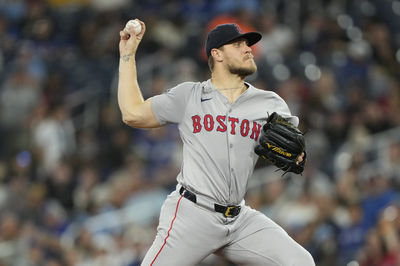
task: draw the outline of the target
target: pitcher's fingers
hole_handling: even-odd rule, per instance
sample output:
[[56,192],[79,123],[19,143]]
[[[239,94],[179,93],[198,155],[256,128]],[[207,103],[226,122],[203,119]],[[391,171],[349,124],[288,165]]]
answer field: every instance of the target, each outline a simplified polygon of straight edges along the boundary
[[136,19],[141,25],[141,32],[137,35],[139,39],[143,39],[142,38],[146,30],[146,26],[144,22],[138,19]]
[[124,30],[121,30],[120,33],[120,38],[124,40],[130,39],[129,38],[130,36],[131,35]]
[[297,165],[303,161],[304,159],[303,160],[304,156],[304,152],[302,152],[302,154],[298,156],[296,163]]
[[302,162],[304,159],[305,154],[306,153],[302,152],[299,158],[299,162]]

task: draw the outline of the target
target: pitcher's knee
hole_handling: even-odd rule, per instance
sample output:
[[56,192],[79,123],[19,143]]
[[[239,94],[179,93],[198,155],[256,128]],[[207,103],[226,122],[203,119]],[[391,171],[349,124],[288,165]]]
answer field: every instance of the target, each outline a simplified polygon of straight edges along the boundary
[[302,248],[301,248],[290,258],[290,262],[286,265],[295,266],[315,266],[315,264],[314,260],[312,256],[306,249]]
[[300,264],[303,265],[315,266],[315,263],[313,258],[311,254],[306,250],[305,249],[304,256],[304,264]]

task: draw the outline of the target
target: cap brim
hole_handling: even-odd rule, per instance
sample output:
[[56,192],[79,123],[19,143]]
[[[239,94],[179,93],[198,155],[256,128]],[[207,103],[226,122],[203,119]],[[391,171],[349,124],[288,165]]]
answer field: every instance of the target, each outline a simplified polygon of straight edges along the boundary
[[249,32],[244,34],[240,37],[242,37],[248,40],[248,46],[252,46],[253,45],[259,41],[261,40],[262,36],[260,33],[256,32]]
[[237,39],[242,38],[246,39],[248,42],[248,46],[252,46],[253,45],[259,41],[261,40],[262,36],[260,33],[256,32],[246,32],[248,33],[241,34],[235,37],[223,44],[224,45],[229,43]]

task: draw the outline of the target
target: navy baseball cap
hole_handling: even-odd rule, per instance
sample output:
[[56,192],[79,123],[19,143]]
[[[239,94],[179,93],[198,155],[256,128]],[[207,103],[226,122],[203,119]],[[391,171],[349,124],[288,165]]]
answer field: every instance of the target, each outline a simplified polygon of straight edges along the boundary
[[243,38],[247,39],[249,47],[250,46],[258,42],[262,37],[260,33],[256,32],[252,32],[242,33],[238,25],[233,23],[223,24],[219,25],[209,32],[206,43],[206,53],[208,58],[211,54],[211,50],[214,48],[218,48],[234,40],[239,38]]

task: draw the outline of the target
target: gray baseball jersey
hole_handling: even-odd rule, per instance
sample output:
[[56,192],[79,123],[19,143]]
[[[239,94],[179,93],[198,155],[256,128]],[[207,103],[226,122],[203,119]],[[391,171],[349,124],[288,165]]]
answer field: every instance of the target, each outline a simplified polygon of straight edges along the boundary
[[[233,262],[242,265],[299,265],[304,266],[315,265],[310,254],[290,237],[282,228],[266,216],[244,204],[243,198],[257,158],[253,150],[261,134],[262,126],[266,121],[268,113],[276,112],[290,119],[293,124],[298,125],[298,118],[292,116],[285,102],[274,92],[259,90],[247,83],[248,88],[233,104],[208,81],[200,83],[188,82],[180,84],[163,94],[152,98],[152,108],[159,123],[177,123],[183,143],[183,163],[178,178],[177,189],[168,196],[161,209],[156,238],[142,261],[142,265],[182,266],[196,264],[212,253],[222,255]],[[224,215],[216,209],[216,204],[225,206],[227,211]],[[231,207],[240,212],[229,216]]]
[[228,99],[213,86],[210,80],[203,82],[185,82],[171,89],[164,94],[153,97],[152,102],[152,108],[157,119],[161,124],[170,123],[178,123],[180,135],[183,142],[183,162],[181,170],[177,178],[178,182],[194,192],[208,197],[221,204],[240,204],[244,197],[249,179],[251,176],[258,157],[253,151],[261,132],[262,126],[266,121],[268,113],[276,112],[285,117],[290,117],[293,124],[298,126],[298,118],[291,115],[288,107],[284,100],[275,93],[258,89],[247,83],[248,88],[233,104],[229,103]]

